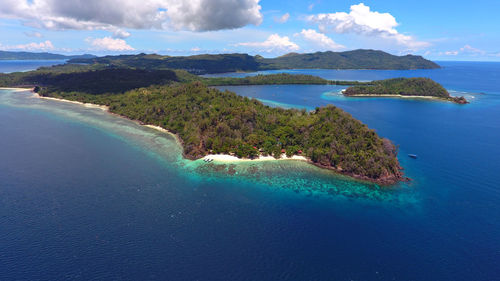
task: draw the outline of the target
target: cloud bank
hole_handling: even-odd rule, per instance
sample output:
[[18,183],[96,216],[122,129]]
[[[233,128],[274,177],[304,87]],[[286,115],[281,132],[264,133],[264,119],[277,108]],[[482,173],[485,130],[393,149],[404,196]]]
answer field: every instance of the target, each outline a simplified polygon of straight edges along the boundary
[[160,29],[202,31],[208,31],[239,28],[250,24],[259,25],[262,21],[261,7],[258,0],[131,0],[2,0],[0,7],[0,16],[22,20],[25,25],[53,30],[106,30],[112,32],[116,38],[127,38],[130,34],[122,29],[128,28],[133,29]]
[[0,44],[0,49],[3,50],[8,50],[29,51],[46,51],[53,50],[55,49],[51,41],[47,40],[46,41],[37,43],[35,42],[24,44],[13,45],[5,46]]
[[94,38],[96,39],[89,38],[88,37],[86,41],[95,49],[101,51],[131,51],[135,50],[134,48],[127,44],[125,40],[117,38],[107,37],[103,37],[105,38]]
[[297,51],[300,49],[298,45],[290,40],[288,36],[284,36],[282,37],[277,34],[271,34],[265,41],[261,42],[251,42],[239,43],[235,46],[241,46],[250,47],[260,51],[271,53],[278,52],[276,53],[284,52]]
[[351,5],[349,13],[341,12],[313,15],[306,17],[309,22],[317,24],[320,31],[324,33],[332,32],[341,34],[352,33],[367,36],[372,36],[394,41],[394,42],[407,48],[413,50],[421,49],[430,45],[428,42],[419,41],[411,36],[399,33],[396,29],[398,24],[394,16],[388,13],[382,13],[371,11],[370,8],[362,3],[355,5]]
[[346,47],[342,45],[335,42],[330,38],[325,35],[326,34],[319,33],[315,30],[311,29],[303,29],[300,33],[296,33],[295,36],[298,36],[313,44],[317,49],[326,50],[340,50],[345,48]]

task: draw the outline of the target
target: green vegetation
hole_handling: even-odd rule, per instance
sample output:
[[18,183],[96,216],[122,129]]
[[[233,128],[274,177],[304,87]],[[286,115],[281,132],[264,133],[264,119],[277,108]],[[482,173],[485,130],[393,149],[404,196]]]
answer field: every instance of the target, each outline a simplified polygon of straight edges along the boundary
[[370,85],[361,85],[349,87],[344,91],[344,95],[349,96],[391,95],[412,96],[429,96],[451,101],[461,104],[467,103],[464,97],[452,97],[445,88],[438,83],[428,78],[395,78],[393,79],[382,80],[376,81],[372,81]]
[[290,54],[276,58],[264,58],[260,56],[252,56],[245,54],[234,54],[200,55],[180,57],[166,56],[151,54],[109,56],[94,58],[84,58],[74,59],[69,62],[74,63],[101,64],[121,68],[125,67],[140,68],[151,70],[174,69],[181,69],[196,74],[231,72],[240,71],[244,72],[275,69],[299,69],[303,68],[332,69],[418,69],[439,68],[438,65],[419,56],[395,56],[381,51],[367,50],[356,50],[345,52],[319,52],[311,54]]
[[287,155],[300,154],[306,156],[318,166],[329,168],[354,177],[383,184],[392,184],[402,179],[402,175],[396,155],[396,148],[389,140],[380,138],[375,132],[342,110],[330,105],[310,112],[303,110],[274,108],[266,106],[256,100],[242,97],[230,92],[223,92],[206,86],[200,82],[193,82],[163,86],[154,86],[132,90],[122,94],[104,94],[54,91],[49,88],[41,88],[41,95],[109,106],[111,112],[148,124],[160,126],[178,135],[183,144],[185,156],[191,159],[199,158],[209,153],[222,153],[251,158],[256,157],[259,153],[280,157],[283,150]]
[[405,56],[395,56],[382,51],[372,50],[355,50],[343,52],[319,52],[308,54],[301,54],[293,53],[276,58],[268,59],[263,58],[259,60],[262,69],[307,69],[311,68],[324,69],[426,69],[439,68],[439,65],[420,56],[407,55]]
[[53,92],[67,92],[76,91],[96,94],[107,93],[122,93],[128,90],[153,85],[161,85],[181,81],[191,81],[199,78],[186,72],[169,70],[154,70],[152,71],[140,69],[118,68],[111,68],[101,65],[73,65],[69,64],[57,66],[41,68],[35,71],[14,73],[10,74],[0,74],[0,87],[16,86],[20,87],[25,86],[42,86],[46,91]]
[[54,54],[45,52],[43,53],[21,52],[0,51],[0,60],[53,60],[76,59],[86,59],[95,57],[94,55],[84,54],[86,55],[67,56],[58,54]]
[[282,73],[280,74],[258,75],[254,76],[250,76],[243,78],[219,77],[221,78],[205,78],[201,81],[207,85],[214,86],[237,85],[274,85],[295,84],[299,84],[342,85],[368,85],[372,82],[343,81],[328,80],[315,76],[310,75],[294,74],[290,74]]
[[266,106],[256,100],[242,97],[230,92],[222,92],[209,86],[220,85],[316,84],[353,85],[344,92],[345,96],[377,95],[430,96],[459,103],[466,103],[466,99],[452,97],[441,85],[427,78],[399,78],[367,82],[345,81],[332,81],[309,75],[276,74],[270,75],[260,75],[242,78],[203,78],[181,70],[130,68],[96,63],[87,65],[68,64],[42,68],[35,71],[0,75],[0,87],[31,86],[41,95],[109,106],[111,112],[148,124],[160,126],[178,135],[187,158],[194,159],[213,153],[223,153],[250,158],[263,154],[278,157],[284,152],[289,156],[298,154],[306,156],[314,164],[358,178],[384,184],[391,184],[403,179],[396,156],[396,148],[389,140],[380,138],[376,133],[340,109],[333,106],[322,107],[310,112],[303,110],[274,108]]

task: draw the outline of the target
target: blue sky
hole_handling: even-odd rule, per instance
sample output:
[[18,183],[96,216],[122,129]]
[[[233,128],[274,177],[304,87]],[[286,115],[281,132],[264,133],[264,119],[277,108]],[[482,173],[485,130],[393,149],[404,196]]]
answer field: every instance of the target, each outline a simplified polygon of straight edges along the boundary
[[435,60],[467,60],[500,61],[500,18],[497,14],[500,9],[500,1],[489,0],[461,1],[436,0],[404,1],[399,0],[357,1],[291,0],[287,1],[249,0],[193,0],[189,1],[157,0],[1,0],[0,11],[0,50],[23,51],[47,51],[57,53],[89,53],[100,54],[135,53],[144,52],[177,55],[238,52],[263,55],[269,57],[280,55],[290,52],[339,51],[363,48],[378,49],[399,55],[413,53]]

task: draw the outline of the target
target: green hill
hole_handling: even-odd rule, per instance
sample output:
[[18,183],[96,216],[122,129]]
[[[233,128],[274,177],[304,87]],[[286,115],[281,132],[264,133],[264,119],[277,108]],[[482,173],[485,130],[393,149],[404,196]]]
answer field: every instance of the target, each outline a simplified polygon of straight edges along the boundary
[[275,69],[297,69],[306,68],[329,69],[421,69],[440,68],[438,65],[419,56],[408,55],[404,56],[395,56],[381,51],[367,50],[355,50],[344,52],[319,52],[311,54],[301,54],[293,53],[275,58],[264,58],[260,56],[252,56],[245,54],[224,54],[212,55],[178,56],[178,57],[142,54],[136,55],[109,56],[96,58],[82,58],[70,60],[71,63],[103,64],[119,67],[128,67],[154,69],[182,69],[197,74],[232,72],[242,71],[244,72]]
[[439,65],[420,56],[407,55],[405,56],[395,56],[382,51],[372,50],[353,50],[355,51],[337,52],[320,52],[308,54],[303,54],[291,53],[287,55],[271,59],[260,58],[261,68],[266,69],[314,68],[323,69],[413,69],[426,69],[439,68]]

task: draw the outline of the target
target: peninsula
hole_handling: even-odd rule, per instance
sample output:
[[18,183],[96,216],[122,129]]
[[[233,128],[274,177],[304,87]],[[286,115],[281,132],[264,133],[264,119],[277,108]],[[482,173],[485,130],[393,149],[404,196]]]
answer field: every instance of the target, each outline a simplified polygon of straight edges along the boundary
[[283,153],[289,156],[304,156],[313,164],[349,176],[383,185],[393,184],[405,179],[397,157],[397,150],[390,140],[382,138],[375,132],[342,110],[332,105],[317,108],[312,111],[269,107],[254,99],[239,96],[231,92],[223,92],[208,86],[195,76],[182,71],[164,70],[160,72],[140,69],[88,69],[96,66],[85,66],[63,65],[31,72],[0,75],[0,87],[31,85],[42,96],[107,106],[111,112],[145,124],[161,127],[178,136],[186,158],[198,159],[210,154],[224,154],[233,155],[239,158],[253,158],[261,156],[272,156],[279,159]]

